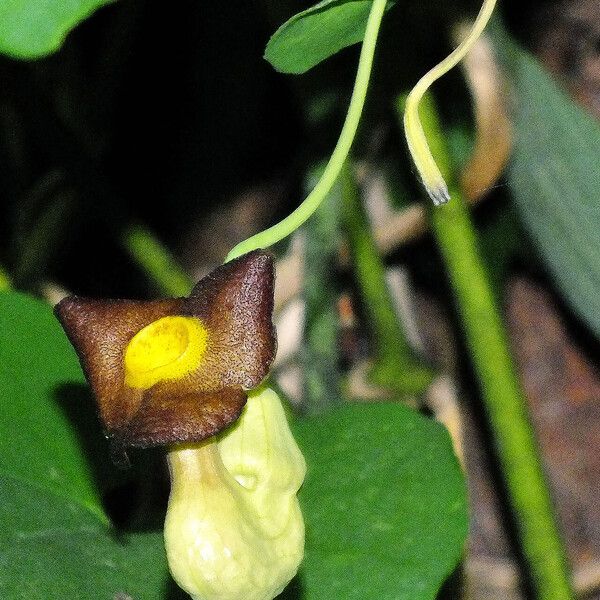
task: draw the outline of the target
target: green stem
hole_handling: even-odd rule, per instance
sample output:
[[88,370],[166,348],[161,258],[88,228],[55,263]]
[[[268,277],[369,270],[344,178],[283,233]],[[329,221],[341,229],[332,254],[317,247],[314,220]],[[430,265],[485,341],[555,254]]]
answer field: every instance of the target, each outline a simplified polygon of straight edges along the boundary
[[398,319],[392,298],[386,282],[385,267],[376,246],[361,199],[359,191],[350,168],[346,167],[342,172],[343,215],[346,233],[352,257],[352,264],[365,308],[372,328],[375,351],[375,362],[368,376],[374,383],[384,386],[402,394],[419,394],[425,391],[433,379],[433,372],[417,360],[406,338],[404,330]]
[[193,281],[183,270],[170,253],[155,237],[151,232],[140,225],[132,225],[125,230],[122,235],[122,243],[129,254],[141,267],[164,294],[168,296],[183,296],[188,295],[193,286]]
[[0,265],[0,292],[4,291],[8,291],[12,289],[12,283],[10,277],[6,271],[3,266]]
[[331,188],[338,176],[353,142],[363,109],[367,92],[380,25],[385,9],[387,0],[373,0],[365,32],[353,91],[345,121],[337,143],[320,179],[312,191],[298,208],[280,222],[236,245],[227,256],[226,262],[253,250],[268,247],[288,236],[301,226],[317,209]]
[[444,176],[450,184],[452,201],[445,206],[431,210],[430,215],[433,232],[446,264],[476,374],[481,387],[482,399],[492,430],[498,455],[517,526],[523,553],[528,563],[539,600],[567,600],[574,599],[564,545],[560,535],[545,474],[528,412],[527,401],[510,352],[508,338],[479,248],[477,236],[471,217],[460,190],[452,177],[451,163],[431,98],[422,103],[421,116],[431,149]]

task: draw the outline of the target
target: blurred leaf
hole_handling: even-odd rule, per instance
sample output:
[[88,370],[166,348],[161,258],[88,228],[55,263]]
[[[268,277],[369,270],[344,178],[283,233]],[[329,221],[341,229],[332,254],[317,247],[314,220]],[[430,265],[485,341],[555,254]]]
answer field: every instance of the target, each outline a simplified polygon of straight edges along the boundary
[[[307,71],[329,57],[346,47],[362,41],[373,0],[324,0],[312,7],[293,16],[274,33],[267,45],[264,57],[276,70],[286,73],[299,74]],[[396,0],[388,0],[387,10],[395,4]]]
[[[9,600],[17,599],[76,598],[81,599],[114,598],[119,591],[137,598],[162,599],[168,578],[161,533],[118,535],[110,528],[101,506],[92,471],[65,409],[60,403],[70,397],[91,403],[90,399],[76,393],[84,381],[75,355],[48,305],[20,293],[7,292],[0,294],[0,392],[3,402],[0,424],[0,578],[0,597]],[[102,439],[99,429],[89,433]]]
[[295,431],[309,467],[301,498],[307,529],[305,560],[299,574],[303,600],[321,600],[325,598],[342,598],[346,600],[432,600],[461,557],[467,531],[467,504],[464,478],[453,451],[449,436],[443,426],[399,404],[350,404],[327,413],[298,422]]
[[101,6],[111,3],[114,0],[71,0],[67,1],[47,0],[3,0],[0,4],[0,52],[16,58],[33,59],[47,55],[59,49],[68,33],[76,26]]
[[599,199],[600,179],[600,125],[569,98],[533,58],[521,49],[514,47],[510,64],[516,95],[514,156],[509,171],[509,183],[526,225],[532,234],[544,259],[563,293],[574,309],[599,336],[600,332],[600,247],[599,239],[600,207]]

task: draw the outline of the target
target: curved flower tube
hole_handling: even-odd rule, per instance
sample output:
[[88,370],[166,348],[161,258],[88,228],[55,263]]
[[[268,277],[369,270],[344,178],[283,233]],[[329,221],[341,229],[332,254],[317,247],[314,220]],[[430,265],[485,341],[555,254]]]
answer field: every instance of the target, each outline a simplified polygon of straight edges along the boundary
[[250,393],[244,412],[235,427],[215,441],[195,446],[182,446],[172,450],[168,457],[172,484],[165,526],[165,542],[170,569],[177,583],[196,600],[270,600],[280,593],[295,574],[303,556],[304,526],[296,494],[303,481],[306,469],[304,459],[290,432],[280,400],[273,390],[265,388]]

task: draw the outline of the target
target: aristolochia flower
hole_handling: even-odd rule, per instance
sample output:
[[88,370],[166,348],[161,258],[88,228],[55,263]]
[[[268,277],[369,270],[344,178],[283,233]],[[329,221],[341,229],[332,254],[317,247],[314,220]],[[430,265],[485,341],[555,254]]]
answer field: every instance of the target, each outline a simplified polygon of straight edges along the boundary
[[165,527],[165,543],[172,574],[182,588],[197,600],[270,600],[280,593],[295,574],[303,556],[304,526],[296,494],[304,478],[305,470],[304,460],[289,430],[279,398],[270,388],[251,393],[243,415],[234,428],[215,442],[203,447],[181,448],[168,453],[172,485]]
[[[65,298],[55,310],[77,352],[98,403],[99,413],[118,460],[128,446],[168,445],[172,486],[165,526],[165,540],[170,569],[177,582],[197,600],[269,600],[279,593],[294,575],[303,555],[304,527],[296,495],[305,475],[304,460],[289,430],[279,398],[268,388],[255,389],[265,377],[275,355],[275,336],[272,320],[274,272],[271,256],[257,250],[221,266],[198,283],[189,297],[151,302]],[[241,416],[234,427],[228,427]]]

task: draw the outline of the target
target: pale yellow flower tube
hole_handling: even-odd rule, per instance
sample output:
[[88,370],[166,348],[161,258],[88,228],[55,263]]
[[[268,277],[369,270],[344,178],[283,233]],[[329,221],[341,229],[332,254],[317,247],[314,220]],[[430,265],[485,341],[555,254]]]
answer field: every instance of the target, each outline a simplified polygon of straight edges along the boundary
[[280,593],[295,574],[303,557],[304,525],[296,494],[303,481],[306,468],[304,459],[289,429],[280,399],[272,389],[265,388],[250,392],[248,402],[237,424],[217,441],[213,438],[202,444],[174,449],[168,455],[172,485],[165,525],[165,542],[170,570],[177,583],[196,600],[270,600]]

